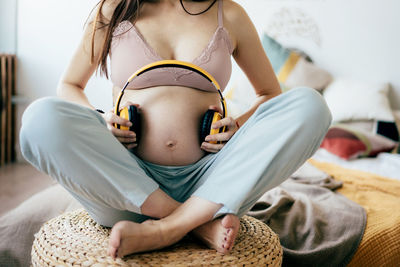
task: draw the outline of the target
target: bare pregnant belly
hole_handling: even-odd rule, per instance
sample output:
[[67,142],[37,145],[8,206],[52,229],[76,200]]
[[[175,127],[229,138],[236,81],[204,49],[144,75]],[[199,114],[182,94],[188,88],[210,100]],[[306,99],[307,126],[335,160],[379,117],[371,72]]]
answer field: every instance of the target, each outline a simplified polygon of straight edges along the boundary
[[[189,88],[172,86],[158,87],[135,90],[127,90],[122,100],[121,105],[128,101],[140,105],[141,119],[142,128],[138,145],[133,151],[138,157],[144,160],[155,164],[177,166],[192,164],[204,156],[206,152],[200,148],[199,134],[200,122],[203,115],[211,105],[220,105],[218,94],[213,92],[212,93]],[[114,88],[114,92],[118,92],[118,88]]]

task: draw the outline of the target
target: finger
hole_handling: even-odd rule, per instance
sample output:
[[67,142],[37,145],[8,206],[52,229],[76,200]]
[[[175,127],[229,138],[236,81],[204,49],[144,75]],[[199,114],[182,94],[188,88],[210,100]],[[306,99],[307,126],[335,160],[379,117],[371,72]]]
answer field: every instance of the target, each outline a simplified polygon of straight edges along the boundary
[[228,132],[219,133],[206,136],[205,140],[206,142],[219,141],[223,142],[225,141],[229,141],[233,135],[235,133],[232,131],[226,131]]
[[131,122],[127,119],[125,119],[115,114],[113,114],[110,116],[109,123],[113,124],[117,124],[128,127],[132,126],[132,122]]
[[136,138],[136,133],[132,131],[118,129],[118,128],[113,127],[111,130],[112,134],[117,137],[134,138]]
[[202,149],[208,152],[215,153],[219,152],[222,148],[223,148],[224,144],[212,144],[205,142],[204,141],[201,145],[201,149]]
[[137,143],[133,143],[126,146],[127,149],[131,149],[137,147]]
[[117,138],[121,143],[126,144],[130,144],[136,142],[137,138],[136,140],[136,137],[134,138],[118,137]]
[[123,118],[117,115],[113,112],[107,112],[105,116],[105,121],[106,119],[107,124],[114,126],[115,123],[124,126],[130,127],[133,124],[128,120]]
[[232,127],[235,126],[235,121],[230,117],[226,117],[222,119],[215,122],[211,125],[211,128],[216,129],[220,128],[224,126],[228,127]]

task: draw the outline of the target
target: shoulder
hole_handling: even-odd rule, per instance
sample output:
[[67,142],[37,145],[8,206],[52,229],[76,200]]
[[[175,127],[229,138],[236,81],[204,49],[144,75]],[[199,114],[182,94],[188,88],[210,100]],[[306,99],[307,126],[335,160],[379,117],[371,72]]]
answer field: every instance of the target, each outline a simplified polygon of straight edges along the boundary
[[111,19],[112,15],[113,15],[115,10],[117,7],[122,1],[123,0],[109,0],[105,1],[101,11],[103,15],[106,19]]
[[244,8],[238,3],[232,0],[223,0],[223,4],[225,20],[227,20],[228,23],[232,25],[241,25],[241,23],[246,22],[248,23],[250,20]]
[[224,15],[225,25],[228,29],[234,46],[236,48],[238,44],[244,39],[251,38],[254,33],[254,27],[253,23],[247,13],[245,9],[238,3],[232,0],[223,0],[224,6]]
[[[117,7],[122,1],[123,0],[102,0],[104,1],[99,1],[93,9],[90,15],[90,20],[94,20],[99,11],[101,12],[102,18],[106,20],[107,21],[111,20],[112,16],[113,16],[114,12]],[[101,11],[100,9],[101,7]]]

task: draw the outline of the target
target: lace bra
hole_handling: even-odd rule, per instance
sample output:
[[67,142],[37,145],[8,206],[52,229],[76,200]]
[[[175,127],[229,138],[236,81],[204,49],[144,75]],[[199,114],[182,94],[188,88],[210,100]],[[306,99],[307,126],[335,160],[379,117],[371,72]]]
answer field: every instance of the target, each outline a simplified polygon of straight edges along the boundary
[[[131,74],[140,68],[150,63],[164,59],[146,42],[144,37],[132,23],[128,21],[122,21],[114,31],[112,40],[110,57],[111,79],[114,85],[122,88]],[[218,26],[210,41],[200,54],[191,63],[200,66],[212,75],[218,82],[223,92],[230,78],[232,70],[231,56],[233,51],[231,40],[227,31],[223,24],[222,0],[218,0]],[[153,70],[134,79],[129,85],[127,89],[140,89],[157,86],[164,86],[169,85],[189,87],[207,91],[215,91],[214,87],[200,75],[189,70],[178,68],[161,68]]]

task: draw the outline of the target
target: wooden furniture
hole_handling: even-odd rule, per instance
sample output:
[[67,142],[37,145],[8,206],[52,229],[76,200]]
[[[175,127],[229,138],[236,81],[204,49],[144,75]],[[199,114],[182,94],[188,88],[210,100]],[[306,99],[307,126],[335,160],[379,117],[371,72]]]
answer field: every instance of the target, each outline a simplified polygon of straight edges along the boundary
[[15,145],[15,141],[16,137],[15,134],[15,107],[12,103],[12,96],[16,94],[15,89],[16,79],[15,75],[16,65],[16,59],[15,55],[0,54],[0,166],[1,166],[7,163],[15,161],[16,156]]

